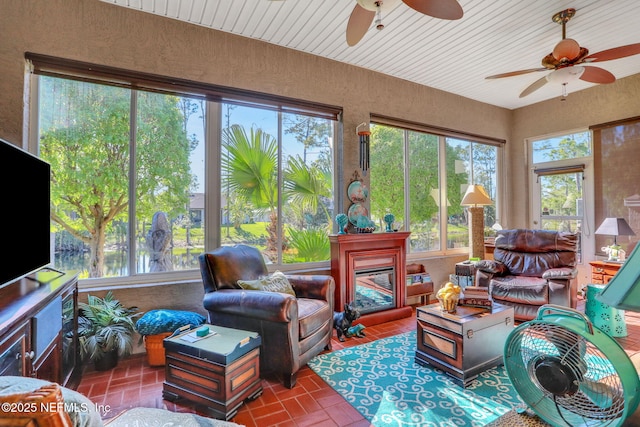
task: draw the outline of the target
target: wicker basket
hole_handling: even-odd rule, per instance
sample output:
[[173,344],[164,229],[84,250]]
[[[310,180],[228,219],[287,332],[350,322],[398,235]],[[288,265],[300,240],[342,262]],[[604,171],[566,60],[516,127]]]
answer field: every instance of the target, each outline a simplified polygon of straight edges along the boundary
[[144,336],[145,347],[147,354],[148,364],[151,366],[161,366],[165,365],[165,350],[163,344],[163,339],[171,335],[173,333],[167,332],[158,334]]

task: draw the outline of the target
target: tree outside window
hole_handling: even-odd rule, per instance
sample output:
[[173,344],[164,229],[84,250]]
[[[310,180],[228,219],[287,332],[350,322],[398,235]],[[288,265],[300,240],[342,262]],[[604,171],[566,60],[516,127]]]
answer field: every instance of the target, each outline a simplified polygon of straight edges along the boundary
[[[460,204],[467,186],[472,183],[483,184],[495,201],[496,193],[497,147],[486,144],[456,139],[419,131],[381,124],[372,124],[371,131],[370,188],[371,217],[380,227],[384,227],[384,215],[391,212],[395,217],[394,227],[411,231],[409,252],[438,251],[443,249],[468,248],[468,223],[465,209]],[[495,206],[485,208],[485,223],[490,227],[495,221]],[[441,163],[441,152],[444,152],[444,164]],[[447,218],[446,223],[442,223],[442,218]],[[443,171],[446,179],[442,179]]]
[[[121,277],[148,273],[193,270],[198,268],[197,256],[205,250],[205,241],[218,241],[220,245],[244,243],[258,247],[272,263],[279,264],[325,261],[330,258],[328,235],[332,229],[333,203],[333,120],[302,114],[282,113],[269,108],[257,108],[221,103],[220,127],[207,122],[206,110],[214,104],[201,99],[46,76],[39,76],[39,154],[52,165],[52,224],[56,267],[63,270],[81,270],[80,278]],[[209,148],[221,151],[220,186],[207,186],[205,172],[208,168],[204,141],[209,138]],[[221,226],[212,230],[205,230],[207,205],[220,210]],[[206,128],[222,128],[221,135],[206,135]]]

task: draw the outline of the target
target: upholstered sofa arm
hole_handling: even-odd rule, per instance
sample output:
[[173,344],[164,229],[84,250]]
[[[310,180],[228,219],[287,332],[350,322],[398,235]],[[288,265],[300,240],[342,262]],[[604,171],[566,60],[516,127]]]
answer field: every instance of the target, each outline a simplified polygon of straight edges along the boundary
[[577,277],[578,270],[576,268],[568,267],[563,267],[559,268],[552,268],[548,270],[543,273],[542,278],[548,280],[564,279],[569,280]]
[[332,302],[334,298],[335,286],[333,277],[326,275],[287,275],[287,278],[291,284],[298,298],[303,298],[320,299],[326,301]]
[[508,270],[505,265],[501,262],[493,260],[482,260],[475,263],[475,286],[489,287],[491,279],[495,276],[502,276],[507,274]]
[[281,323],[297,322],[298,305],[296,297],[285,293],[253,290],[233,289],[221,289],[217,291],[206,293],[203,300],[203,305],[206,310],[224,315],[229,315],[253,318],[259,320]]
[[507,267],[502,262],[493,260],[482,260],[475,263],[476,270],[478,270],[495,275],[501,276],[506,275],[509,271]]

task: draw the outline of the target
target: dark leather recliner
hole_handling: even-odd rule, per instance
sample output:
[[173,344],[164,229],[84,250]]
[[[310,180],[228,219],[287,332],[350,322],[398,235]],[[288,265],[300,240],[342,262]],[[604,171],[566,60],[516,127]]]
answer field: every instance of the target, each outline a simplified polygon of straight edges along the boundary
[[554,304],[573,308],[577,307],[577,267],[578,235],[571,233],[542,230],[513,229],[498,231],[495,241],[494,260],[483,260],[476,263],[476,286],[487,286],[494,302],[513,307],[515,320],[525,321],[534,319],[540,306],[547,304]]
[[203,303],[209,315],[209,323],[216,325],[258,332],[261,336],[260,367],[262,377],[278,377],[289,389],[295,385],[298,370],[312,358],[325,349],[330,350],[333,324],[335,282],[329,275],[286,275],[297,296],[284,293],[243,289],[237,284],[237,280],[254,280],[269,274],[262,253],[256,248],[245,245],[237,245],[232,247],[222,247],[200,255],[199,259],[205,292]]

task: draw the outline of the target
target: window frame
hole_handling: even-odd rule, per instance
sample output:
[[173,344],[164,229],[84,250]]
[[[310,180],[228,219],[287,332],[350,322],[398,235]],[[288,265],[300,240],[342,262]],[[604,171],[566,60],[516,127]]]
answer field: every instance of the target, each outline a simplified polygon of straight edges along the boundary
[[[342,177],[343,165],[339,160],[342,152],[342,109],[339,107],[273,95],[166,77],[31,53],[26,53],[25,57],[29,65],[30,74],[28,84],[30,106],[27,110],[29,127],[28,145],[31,152],[39,153],[39,79],[40,75],[114,86],[130,89],[134,98],[139,90],[206,100],[206,123],[204,139],[205,177],[205,251],[220,246],[221,194],[216,189],[221,188],[221,140],[223,119],[221,106],[225,103],[277,111],[280,130],[276,136],[281,144],[281,127],[282,113],[297,114],[332,120],[334,148],[332,156],[333,165],[334,205],[339,210],[341,202],[335,190],[343,181]],[[84,289],[128,287],[132,285],[153,285],[167,283],[191,282],[200,280],[200,271],[195,269],[153,273],[130,273],[125,276],[84,279],[79,281],[79,286]],[[331,261],[296,263],[283,263],[279,253],[279,263],[269,265],[270,269],[279,269],[283,271],[303,271],[326,270]],[[282,215],[278,215],[278,233],[283,232]],[[134,246],[130,246],[129,257],[135,258]],[[135,198],[131,198],[130,207],[135,208]],[[282,175],[281,164],[279,160],[279,181]],[[135,177],[130,176],[130,192]],[[283,207],[279,196],[278,211]],[[134,237],[130,236],[129,245]]]
[[[594,229],[594,207],[593,203],[594,197],[594,134],[587,128],[580,128],[527,138],[524,140],[527,157],[529,200],[529,229],[540,229],[542,218],[542,207],[540,203],[541,195],[541,188],[538,177],[545,175],[550,175],[574,172],[582,172],[583,182],[583,200],[582,231],[580,239],[581,244],[579,265],[585,265],[589,260],[589,254],[593,253],[595,246]],[[534,163],[533,148],[535,143],[540,141],[570,136],[580,133],[590,133],[590,154],[586,156],[577,156],[569,159],[551,160]]]
[[[496,147],[496,185],[494,202],[497,222],[503,217],[501,213],[502,201],[502,185],[504,148],[507,140],[490,137],[424,124],[393,118],[386,116],[371,114],[370,119],[370,124],[393,127],[403,131],[403,154],[406,166],[407,153],[409,149],[409,140],[408,133],[412,131],[434,135],[438,137],[438,158],[440,187],[447,189],[446,150],[447,139],[463,140],[472,144],[484,144]],[[456,255],[468,252],[468,247],[454,248],[447,248],[448,232],[448,220],[442,220],[448,218],[447,205],[447,193],[440,191],[439,215],[440,219],[439,224],[439,250],[407,252],[407,259],[418,259],[426,256]],[[404,185],[404,199],[405,209],[403,221],[406,230],[410,220],[409,207],[410,209],[409,187]],[[403,174],[405,183],[409,181],[409,171],[406,167]],[[473,180],[473,170],[469,179]]]

